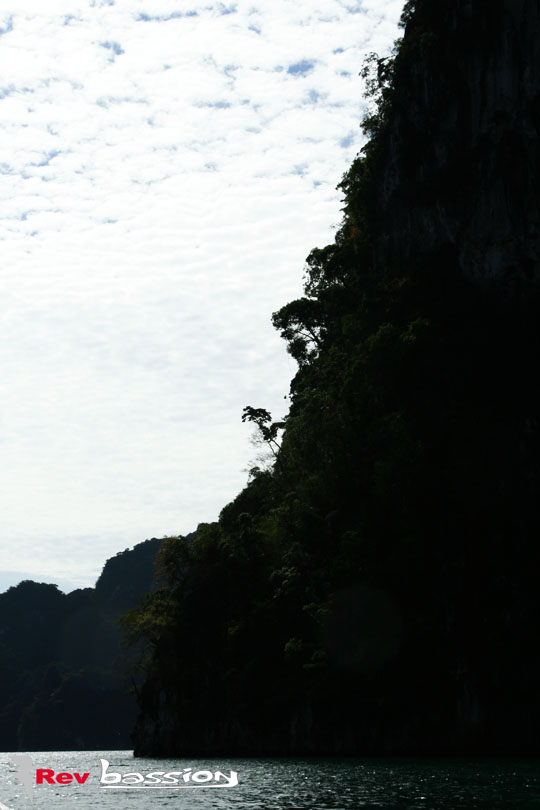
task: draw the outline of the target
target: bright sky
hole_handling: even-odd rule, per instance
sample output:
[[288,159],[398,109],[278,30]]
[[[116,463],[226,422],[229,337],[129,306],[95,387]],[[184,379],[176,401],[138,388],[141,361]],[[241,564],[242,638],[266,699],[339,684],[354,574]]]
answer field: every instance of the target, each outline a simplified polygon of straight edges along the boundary
[[396,36],[402,0],[255,0],[226,3],[199,0],[3,0],[0,17],[0,590],[25,578],[57,582],[62,589],[92,585],[108,557],[147,538],[191,532],[199,522],[215,520],[221,508],[241,490],[257,450],[250,445],[251,427],[240,422],[244,405],[269,408],[277,419],[287,411],[286,394],[296,367],[270,322],[271,313],[301,293],[304,259],[313,247],[328,244],[341,217],[337,183],[361,147],[362,84],[358,75],[366,52],[387,53]]

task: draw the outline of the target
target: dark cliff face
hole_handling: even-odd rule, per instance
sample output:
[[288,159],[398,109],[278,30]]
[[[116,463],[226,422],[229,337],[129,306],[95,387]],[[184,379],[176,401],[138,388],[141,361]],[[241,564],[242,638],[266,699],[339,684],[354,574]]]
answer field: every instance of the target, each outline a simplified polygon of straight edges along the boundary
[[[304,297],[284,306],[273,318],[300,367],[291,385],[291,406],[273,471],[259,472],[214,524],[202,528],[189,548],[180,541],[169,549],[169,586],[139,622],[153,633],[154,653],[142,692],[134,747],[137,754],[519,753],[538,749],[540,724],[539,579],[536,560],[540,521],[540,404],[534,378],[540,355],[538,134],[540,101],[539,2],[498,0],[490,4],[460,0],[416,0],[394,62],[384,74],[378,111],[366,126],[373,138],[343,178],[344,220],[334,243],[309,255]],[[263,438],[275,439],[281,427],[263,410],[250,409]],[[194,626],[202,643],[184,644]]]
[[437,2],[420,1],[405,34],[386,141],[377,202],[383,215],[378,252],[381,269],[433,264],[433,273],[441,255],[456,256],[463,275],[482,284],[494,284],[519,294],[540,282],[539,184],[540,80],[540,7],[536,0],[495,0],[487,5],[467,0],[441,0]]
[[161,539],[153,538],[137,545],[132,549],[128,549],[107,560],[95,586],[95,593],[100,602],[118,613],[124,612],[133,607],[142,596],[151,592],[156,586],[154,571],[154,560],[162,543]]

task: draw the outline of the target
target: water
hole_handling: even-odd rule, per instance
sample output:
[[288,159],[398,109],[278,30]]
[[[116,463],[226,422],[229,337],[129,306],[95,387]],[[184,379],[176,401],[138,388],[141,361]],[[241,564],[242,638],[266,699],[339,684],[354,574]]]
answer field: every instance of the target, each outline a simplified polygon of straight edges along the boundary
[[[8,754],[0,754],[0,804],[12,810],[89,810],[98,807],[104,810],[148,810],[166,808],[206,810],[376,810],[540,810],[540,762],[535,760],[459,759],[225,759],[185,760],[134,758],[130,751],[32,753],[32,801],[26,794]],[[142,789],[136,786],[105,789],[100,784],[102,758],[110,761],[109,769],[125,777],[128,773],[171,772],[191,768],[190,776],[198,773],[197,779],[211,779],[217,770],[229,777],[233,770],[238,773],[238,786],[228,787],[220,776],[220,787],[198,786],[180,778],[181,789],[162,788]],[[35,771],[39,768],[50,768],[56,773],[90,773],[84,784],[35,784]]]

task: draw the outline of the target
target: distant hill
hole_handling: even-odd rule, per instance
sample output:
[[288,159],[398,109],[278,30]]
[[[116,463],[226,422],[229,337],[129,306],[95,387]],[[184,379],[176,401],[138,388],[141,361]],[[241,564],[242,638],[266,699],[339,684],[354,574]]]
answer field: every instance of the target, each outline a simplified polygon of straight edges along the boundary
[[117,623],[118,618],[154,589],[154,560],[163,540],[153,538],[121,552],[106,562],[95,587],[76,590],[66,595],[55,585],[26,580],[0,594],[0,749],[5,751],[28,750],[66,750],[131,747],[130,734],[134,722],[135,701],[127,674],[138,651],[120,648],[123,631]]

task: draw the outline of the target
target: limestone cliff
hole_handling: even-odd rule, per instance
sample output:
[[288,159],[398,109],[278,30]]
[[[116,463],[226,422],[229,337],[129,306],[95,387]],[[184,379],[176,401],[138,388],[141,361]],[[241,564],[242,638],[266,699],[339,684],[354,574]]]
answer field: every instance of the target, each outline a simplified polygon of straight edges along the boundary
[[419,261],[436,264],[441,255],[456,256],[463,274],[484,284],[494,283],[519,292],[540,281],[539,184],[540,79],[540,6],[536,0],[496,0],[488,4],[466,0],[419,1],[406,31],[396,79],[381,171],[377,204],[383,214],[378,256],[381,266],[408,268]]
[[290,411],[284,422],[274,423],[265,409],[245,409],[277,458],[272,470],[253,470],[253,478],[214,524],[201,526],[191,544],[175,538],[163,552],[169,583],[139,616],[138,626],[153,644],[135,735],[136,755],[236,754],[515,753],[537,750],[540,737],[540,649],[540,578],[536,561],[540,522],[540,404],[535,378],[540,356],[540,228],[538,135],[540,124],[540,5],[537,0],[417,0],[406,4],[406,32],[393,60],[377,60],[377,109],[363,125],[372,138],[343,179],[344,219],[333,244],[309,254],[303,295],[272,316],[299,368],[291,384]]

